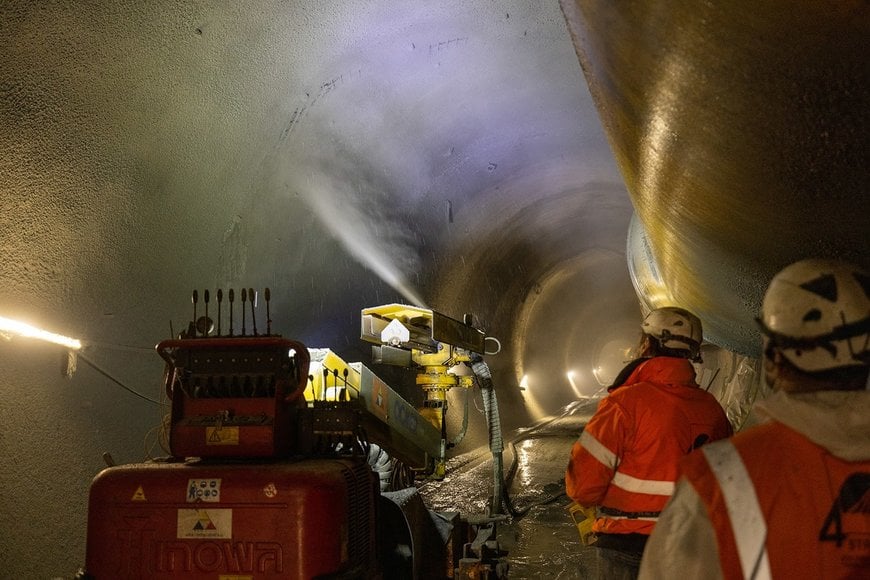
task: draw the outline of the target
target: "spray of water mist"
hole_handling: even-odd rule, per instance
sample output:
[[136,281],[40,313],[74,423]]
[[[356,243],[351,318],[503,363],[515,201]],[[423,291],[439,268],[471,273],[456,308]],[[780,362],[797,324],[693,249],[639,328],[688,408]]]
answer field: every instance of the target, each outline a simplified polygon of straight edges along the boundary
[[385,195],[349,191],[353,186],[352,182],[340,184],[334,179],[324,175],[310,176],[303,197],[332,236],[339,241],[350,254],[413,305],[425,307],[425,303],[408,281],[408,275],[419,271],[419,255],[414,243],[415,239],[414,233],[410,226],[391,214],[392,205]]

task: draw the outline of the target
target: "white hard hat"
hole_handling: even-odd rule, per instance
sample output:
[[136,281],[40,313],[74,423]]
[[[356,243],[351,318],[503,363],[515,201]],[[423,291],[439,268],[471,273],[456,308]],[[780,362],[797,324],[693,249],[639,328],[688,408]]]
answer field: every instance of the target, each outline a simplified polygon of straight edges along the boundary
[[806,259],[787,266],[772,279],[764,297],[760,325],[770,344],[775,347],[797,368],[807,372],[815,372],[844,367],[870,364],[870,276],[858,267],[843,262],[831,260]]
[[699,318],[687,310],[676,307],[663,307],[651,311],[644,320],[641,326],[642,332],[657,339],[660,345],[666,348],[674,350],[687,351],[687,358],[695,359],[699,357],[701,343],[703,339],[702,325]]

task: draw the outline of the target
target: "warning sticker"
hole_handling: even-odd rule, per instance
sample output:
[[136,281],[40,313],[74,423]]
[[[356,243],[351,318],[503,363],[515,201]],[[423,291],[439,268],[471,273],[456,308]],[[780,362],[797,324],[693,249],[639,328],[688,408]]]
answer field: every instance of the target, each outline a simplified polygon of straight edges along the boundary
[[220,502],[221,479],[188,479],[186,498],[187,503],[198,502]]
[[372,387],[372,412],[383,420],[387,420],[389,404],[389,391],[387,390],[386,383],[375,377]]
[[143,488],[140,484],[132,496],[130,501],[147,501]]
[[239,445],[239,426],[224,426],[222,427],[206,427],[206,445]]
[[177,516],[177,539],[204,538],[232,539],[232,509],[210,509],[206,510],[192,509],[178,509]]

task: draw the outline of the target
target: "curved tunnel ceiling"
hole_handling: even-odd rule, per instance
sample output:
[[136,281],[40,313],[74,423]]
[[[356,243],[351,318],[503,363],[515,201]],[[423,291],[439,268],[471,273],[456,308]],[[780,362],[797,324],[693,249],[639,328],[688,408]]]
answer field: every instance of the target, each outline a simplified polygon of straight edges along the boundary
[[870,228],[870,142],[870,67],[866,56],[870,34],[870,6],[865,2],[803,1],[786,5],[778,2],[633,2],[601,0],[562,0],[571,34],[642,227],[641,238],[647,238],[657,277],[667,291],[664,301],[680,304],[698,313],[704,321],[706,338],[738,352],[757,354],[759,341],[752,322],[768,279],[784,265],[804,257],[833,257],[870,266],[867,232]]

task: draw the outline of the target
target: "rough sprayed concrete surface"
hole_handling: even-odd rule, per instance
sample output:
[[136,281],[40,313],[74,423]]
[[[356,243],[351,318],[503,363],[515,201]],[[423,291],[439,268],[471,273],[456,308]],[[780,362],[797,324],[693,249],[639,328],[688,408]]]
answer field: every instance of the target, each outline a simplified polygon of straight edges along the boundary
[[[471,311],[480,327],[502,340],[504,351],[491,360],[506,430],[553,411],[577,396],[565,374],[576,369],[575,384],[587,393],[600,387],[591,374],[607,345],[633,343],[639,310],[625,266],[625,238],[631,211],[630,199],[605,137],[557,1],[357,1],[225,3],[172,2],[48,2],[19,0],[0,7],[0,249],[0,316],[18,318],[86,340],[85,355],[128,386],[152,398],[159,397],[161,365],[152,345],[185,325],[191,314],[188,295],[193,288],[271,287],[273,329],[315,347],[331,347],[350,360],[367,360],[367,348],[358,341],[358,311],[365,306],[418,299],[454,318]],[[120,462],[140,461],[153,449],[162,408],[127,393],[83,363],[69,381],[60,377],[60,350],[17,340],[0,344],[0,490],[0,560],[10,578],[69,576],[84,560],[87,487],[107,450]],[[650,231],[695,232],[680,225],[678,209],[646,212],[664,217]],[[801,233],[770,228],[762,219],[753,226],[772,233],[771,247],[791,246]],[[720,255],[715,235],[692,239],[693,256]],[[486,441],[478,413],[461,451]],[[718,279],[715,262],[693,271],[692,284]],[[760,278],[747,266],[739,283],[757,293]],[[691,297],[716,296],[715,283],[707,294],[697,285]],[[450,426],[458,426],[458,401],[451,406]],[[703,196],[694,196],[691,207],[706,207]],[[729,256],[738,266],[746,256]]]

